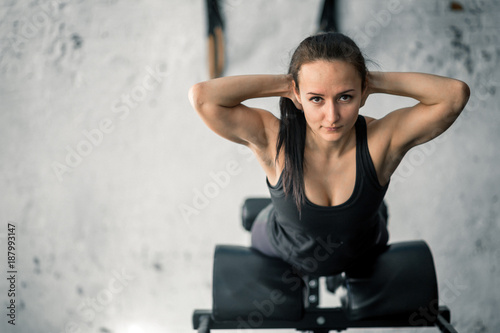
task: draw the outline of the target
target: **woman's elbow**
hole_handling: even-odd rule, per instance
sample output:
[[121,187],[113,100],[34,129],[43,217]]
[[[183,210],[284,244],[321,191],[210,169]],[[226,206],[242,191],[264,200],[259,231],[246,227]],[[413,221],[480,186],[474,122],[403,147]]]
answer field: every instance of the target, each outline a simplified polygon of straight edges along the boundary
[[195,84],[189,89],[188,96],[190,102],[192,106],[196,111],[200,111],[201,110],[204,103],[203,92],[203,82],[202,82]]
[[457,80],[456,82],[456,86],[454,90],[453,99],[453,111],[460,113],[465,107],[470,97],[470,88],[465,82]]

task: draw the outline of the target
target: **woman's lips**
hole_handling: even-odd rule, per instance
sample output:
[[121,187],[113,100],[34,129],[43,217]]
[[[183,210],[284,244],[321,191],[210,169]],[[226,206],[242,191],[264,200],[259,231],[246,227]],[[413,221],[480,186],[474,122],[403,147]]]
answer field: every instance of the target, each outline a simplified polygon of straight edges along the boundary
[[336,131],[337,131],[343,126],[337,126],[333,127],[323,127],[328,131],[333,131],[331,132]]

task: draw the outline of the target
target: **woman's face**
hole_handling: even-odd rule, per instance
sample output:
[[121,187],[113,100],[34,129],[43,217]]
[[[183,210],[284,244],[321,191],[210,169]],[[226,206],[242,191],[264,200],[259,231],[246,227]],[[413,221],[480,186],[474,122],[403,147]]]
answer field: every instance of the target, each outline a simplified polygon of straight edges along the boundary
[[359,74],[353,65],[343,61],[334,61],[318,60],[313,62],[304,64],[300,68],[298,76],[299,86],[295,91],[296,98],[301,103],[308,126],[313,133],[327,141],[336,141],[350,132],[355,123],[357,118],[362,97],[361,79]]

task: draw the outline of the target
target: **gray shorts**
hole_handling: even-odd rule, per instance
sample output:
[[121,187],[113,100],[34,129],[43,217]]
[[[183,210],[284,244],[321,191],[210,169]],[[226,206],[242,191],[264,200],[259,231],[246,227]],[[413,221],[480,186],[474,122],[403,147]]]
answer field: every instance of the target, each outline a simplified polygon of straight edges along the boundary
[[252,226],[251,233],[251,247],[270,257],[280,257],[275,250],[270,242],[269,237],[267,233],[267,224],[270,218],[273,207],[271,202],[270,204],[260,211],[255,220]]

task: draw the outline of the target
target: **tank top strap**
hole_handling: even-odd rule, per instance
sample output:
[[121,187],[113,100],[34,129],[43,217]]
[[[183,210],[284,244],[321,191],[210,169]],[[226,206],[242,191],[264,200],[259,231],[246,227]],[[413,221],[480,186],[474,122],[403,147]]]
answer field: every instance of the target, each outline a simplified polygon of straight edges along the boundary
[[364,174],[376,188],[381,189],[376,172],[369,150],[368,146],[367,133],[367,127],[366,120],[363,115],[359,115],[355,125],[356,131],[356,146],[358,158],[361,163],[362,170]]

